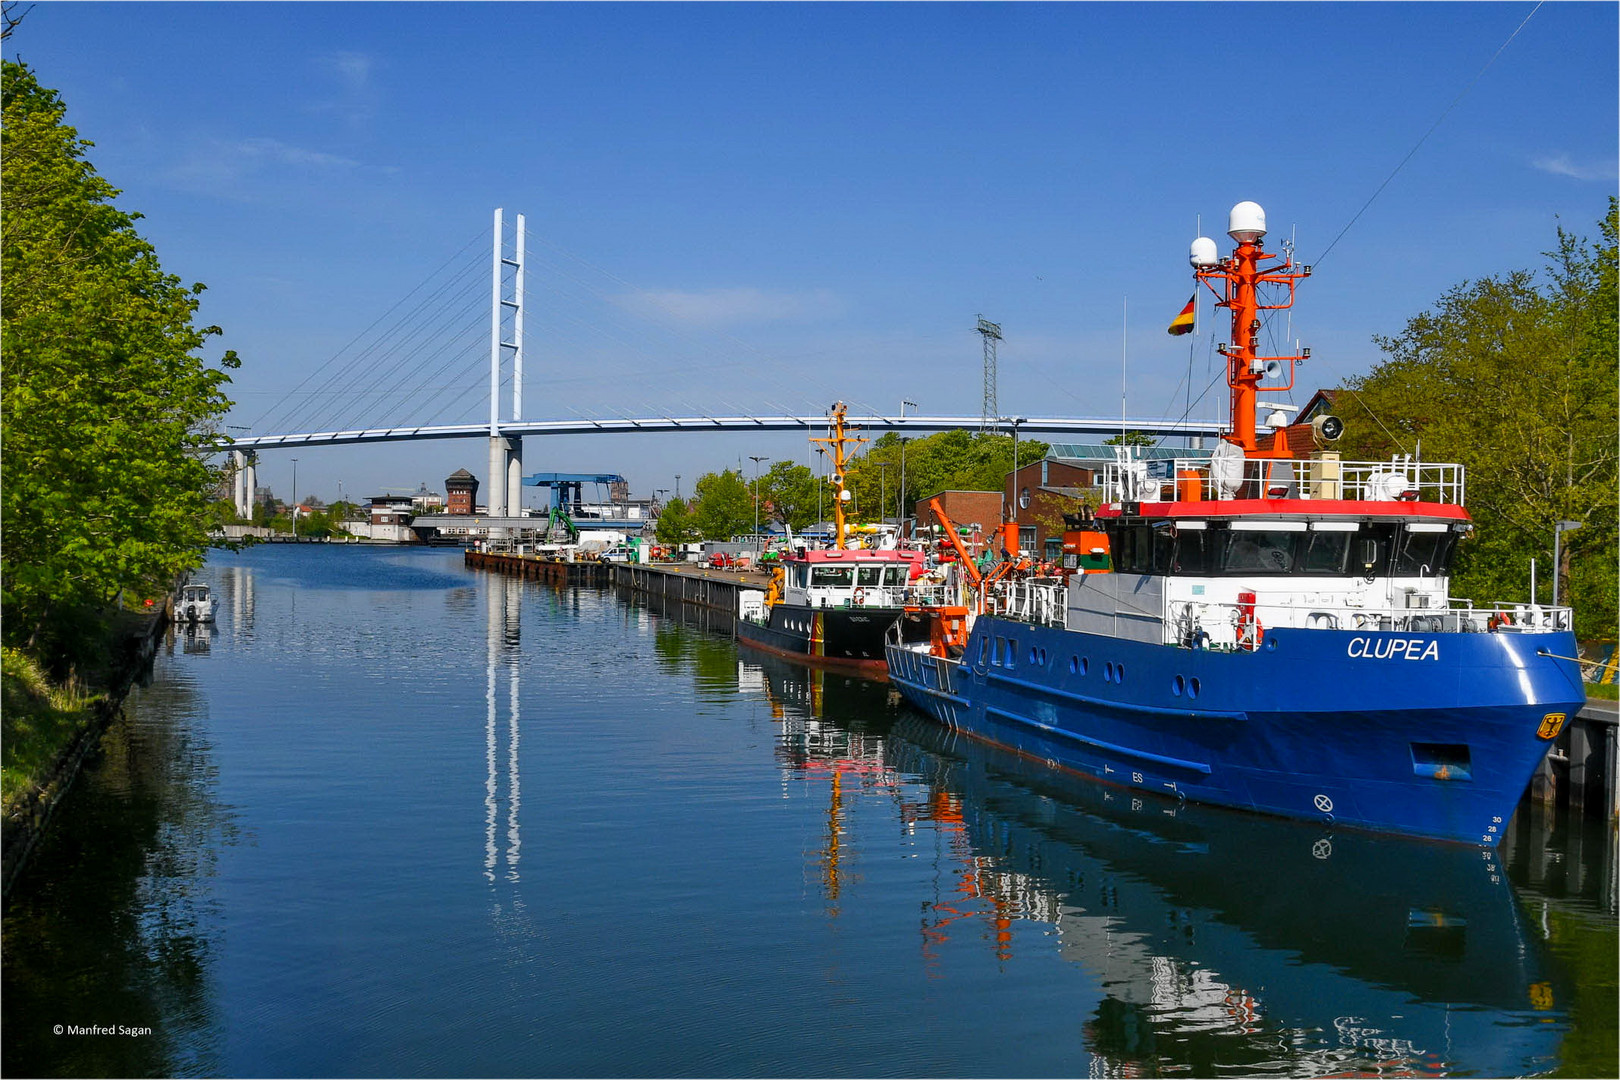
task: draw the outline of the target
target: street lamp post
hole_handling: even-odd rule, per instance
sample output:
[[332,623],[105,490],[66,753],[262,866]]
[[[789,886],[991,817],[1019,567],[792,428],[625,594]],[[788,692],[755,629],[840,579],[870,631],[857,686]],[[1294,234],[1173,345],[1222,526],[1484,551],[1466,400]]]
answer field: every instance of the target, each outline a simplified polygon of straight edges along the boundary
[[[1013,433],[1013,469],[1009,490],[1009,520],[1015,523],[1019,521],[1018,483],[1019,453],[1018,443],[1019,433],[1019,427],[1027,418],[1014,416],[1005,419],[1011,424]],[[1021,526],[1020,529],[1020,538],[1017,543],[1021,550]]]
[[770,460],[769,456],[748,455],[755,464],[756,472],[754,483],[753,501],[754,505],[754,534],[756,550],[760,550],[759,527],[759,496],[758,491],[759,463],[764,460]]
[[887,503],[886,500],[886,471],[888,467],[888,463],[879,461],[878,465],[880,472],[880,525],[886,516]]
[[1558,606],[1558,588],[1561,571],[1560,550],[1560,539],[1562,532],[1572,531],[1583,526],[1583,522],[1567,520],[1560,520],[1555,523],[1554,550],[1554,567],[1551,606]]
[[[897,512],[899,521],[902,527],[907,516],[905,512],[907,504],[906,499],[905,449],[907,438],[902,430],[900,438],[900,477]],[[903,422],[905,415],[906,407],[917,408],[916,403],[906,400],[902,400],[900,414]]]
[[823,517],[822,491],[824,484],[824,473],[825,449],[817,446],[816,451],[818,456],[817,477],[816,487],[818,500],[817,519],[818,528],[822,523]]
[[298,508],[297,485],[296,480],[298,458],[291,458],[293,468],[292,473],[293,503],[291,515],[292,521],[292,532],[295,539],[297,536]]
[[680,491],[680,486],[681,474],[675,474],[675,493],[677,501],[681,498]]

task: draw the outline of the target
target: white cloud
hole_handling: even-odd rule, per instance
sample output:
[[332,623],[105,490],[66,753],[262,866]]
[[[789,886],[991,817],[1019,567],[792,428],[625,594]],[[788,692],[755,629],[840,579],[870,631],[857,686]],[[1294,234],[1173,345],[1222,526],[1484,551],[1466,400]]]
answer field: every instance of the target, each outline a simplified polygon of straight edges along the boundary
[[774,321],[800,321],[842,314],[845,305],[829,290],[821,289],[797,292],[774,291],[741,287],[696,292],[673,290],[645,290],[624,298],[627,306],[640,310],[655,309],[685,322],[710,327]]
[[331,114],[348,123],[357,125],[367,120],[377,111],[379,93],[372,79],[376,64],[372,57],[359,52],[339,51],[316,57],[313,62],[325,77],[335,84],[332,94],[308,106],[313,112]]
[[234,198],[245,197],[242,186],[263,176],[291,172],[328,176],[360,168],[360,162],[342,156],[291,145],[269,137],[251,137],[237,140],[213,140],[198,147],[164,175],[168,181],[184,189]]
[[1583,164],[1572,161],[1568,154],[1560,154],[1555,156],[1547,156],[1536,159],[1532,164],[1538,170],[1583,181],[1593,181],[1614,180],[1617,175],[1616,165],[1612,160],[1597,164]]

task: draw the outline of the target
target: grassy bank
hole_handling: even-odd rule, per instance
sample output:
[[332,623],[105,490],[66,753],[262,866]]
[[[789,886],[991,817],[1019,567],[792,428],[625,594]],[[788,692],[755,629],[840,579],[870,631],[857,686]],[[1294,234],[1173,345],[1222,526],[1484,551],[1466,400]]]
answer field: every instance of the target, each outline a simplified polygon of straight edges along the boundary
[[18,650],[9,648],[0,650],[0,739],[0,809],[8,816],[16,803],[43,782],[81,730],[91,722],[93,704],[101,695],[89,694],[71,682],[66,687],[52,682],[38,663]]

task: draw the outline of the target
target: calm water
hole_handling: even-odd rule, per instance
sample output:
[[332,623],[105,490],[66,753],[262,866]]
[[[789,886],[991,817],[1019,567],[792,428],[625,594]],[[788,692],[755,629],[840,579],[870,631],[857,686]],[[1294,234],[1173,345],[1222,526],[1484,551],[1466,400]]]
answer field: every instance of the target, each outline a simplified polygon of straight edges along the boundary
[[[203,572],[221,597],[217,629],[175,639],[57,821],[7,913],[4,930],[4,1070],[8,1075],[621,1076],[1511,1075],[1560,1069],[1578,1076],[1615,1075],[1615,885],[1612,838],[1521,812],[1500,854],[1379,840],[1196,810],[1084,785],[944,733],[897,703],[883,686],[760,661],[700,626],[702,614],[654,611],[613,595],[468,573],[457,552],[275,546],[219,557]],[[124,1036],[52,1034],[56,1024],[151,1030]]]

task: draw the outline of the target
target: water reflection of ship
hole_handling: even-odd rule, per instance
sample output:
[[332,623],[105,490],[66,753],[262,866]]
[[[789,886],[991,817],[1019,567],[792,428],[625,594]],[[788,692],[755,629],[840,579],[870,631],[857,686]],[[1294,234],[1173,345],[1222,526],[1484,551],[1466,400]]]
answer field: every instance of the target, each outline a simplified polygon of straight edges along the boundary
[[971,740],[885,705],[887,688],[767,658],[738,666],[742,684],[762,688],[781,727],[776,753],[786,776],[827,778],[827,828],[813,856],[831,914],[849,901],[847,817],[861,794],[877,794],[897,806],[907,835],[933,839],[934,885],[918,928],[927,975],[948,977],[961,949],[988,949],[1000,966],[1054,950],[1094,979],[1101,997],[1083,1026],[1094,1075],[1128,1075],[1176,1066],[1200,1075],[1238,1071],[1324,1075],[1520,1074],[1551,1067],[1566,1024],[1557,1004],[1569,997],[1562,975],[1552,975],[1495,854],[1360,834],[1336,834],[1300,824],[1146,797],[1101,785]]
[[762,690],[770,703],[772,718],[782,725],[776,741],[776,755],[787,778],[827,780],[828,790],[827,822],[816,855],[820,882],[829,915],[838,915],[841,896],[849,874],[845,861],[846,818],[849,797],[896,789],[900,778],[885,762],[885,740],[881,731],[863,728],[859,718],[881,713],[888,690],[870,680],[798,664],[759,652],[738,660],[739,688]]
[[997,958],[1012,959],[1017,920],[1033,920],[1025,939],[1036,945],[1055,929],[1058,953],[1097,977],[1105,996],[1086,1028],[1102,1074],[1122,1074],[1162,1060],[1191,1064],[1196,1072],[1239,1069],[1420,1075],[1466,1070],[1486,1075],[1514,1075],[1550,1066],[1563,1025],[1553,1008],[1561,998],[1494,854],[1359,835],[1332,835],[1294,824],[1136,796],[1087,782],[965,739],[919,719],[904,717],[887,740],[887,761],[902,774],[920,776],[930,794],[907,805],[912,820],[932,822],[956,871],[954,892],[934,903],[923,949],[935,965],[951,922],[970,915],[989,924]]
[[[211,646],[217,630],[217,624],[213,622],[170,622],[163,630],[162,646],[167,656],[173,656],[177,646],[184,655],[207,655],[211,653]],[[142,685],[150,685],[151,670],[147,669],[143,674]]]

